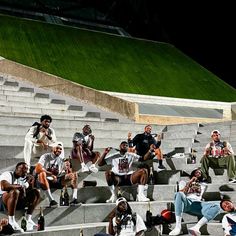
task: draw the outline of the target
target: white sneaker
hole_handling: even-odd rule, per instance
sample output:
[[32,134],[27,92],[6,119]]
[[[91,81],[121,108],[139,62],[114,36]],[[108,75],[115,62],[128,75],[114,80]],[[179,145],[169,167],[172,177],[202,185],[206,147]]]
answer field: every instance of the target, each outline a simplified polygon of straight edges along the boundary
[[112,194],[110,198],[107,200],[106,199],[106,203],[115,203],[117,199],[116,195]]
[[28,220],[27,221],[27,231],[33,231],[34,228],[37,228],[37,224],[34,223],[32,219]]
[[87,165],[84,164],[86,163],[81,163],[81,168],[82,166],[81,171],[82,172],[89,172],[89,169]]
[[14,231],[18,232],[23,233],[24,231],[18,224],[17,222],[13,222],[12,224],[11,222],[11,225]]
[[137,201],[142,202],[146,202],[150,201],[150,199],[146,197],[144,196],[146,195],[141,194],[137,194]]
[[96,168],[95,164],[92,164],[89,168],[90,171],[94,173],[97,173],[98,172],[98,168]]
[[177,153],[175,154],[171,157],[178,158],[185,158],[185,154],[183,153]]
[[181,228],[176,228],[176,227],[168,234],[174,236],[182,234],[181,233]]
[[197,229],[193,227],[192,227],[188,229],[188,234],[191,236],[197,236],[201,235],[200,231]]

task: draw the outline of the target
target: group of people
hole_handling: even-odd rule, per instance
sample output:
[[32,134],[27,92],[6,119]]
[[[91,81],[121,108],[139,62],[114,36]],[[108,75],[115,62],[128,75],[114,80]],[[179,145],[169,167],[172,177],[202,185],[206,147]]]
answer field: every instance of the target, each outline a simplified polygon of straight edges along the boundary
[[[137,135],[132,139],[132,134],[128,132],[128,139],[120,143],[118,150],[110,147],[106,148],[102,154],[94,151],[94,142],[95,138],[92,132],[90,125],[85,125],[81,132],[76,132],[72,139],[71,158],[65,158],[63,143],[57,140],[54,129],[50,127],[52,120],[51,116],[43,115],[40,119],[40,123],[36,122],[30,128],[25,136],[24,155],[25,162],[21,162],[17,164],[15,170],[2,173],[0,177],[1,189],[0,196],[2,208],[7,210],[9,223],[14,230],[22,231],[15,219],[15,209],[22,209],[27,206],[27,210],[26,214],[28,230],[32,230],[36,225],[32,220],[32,213],[39,201],[40,196],[39,189],[43,190],[49,201],[49,206],[54,207],[58,205],[51,192],[51,188],[55,188],[59,189],[69,185],[73,191],[70,205],[80,204],[77,199],[78,187],[78,171],[81,166],[81,172],[98,172],[97,166],[111,165],[111,169],[105,172],[106,180],[111,192],[111,197],[105,202],[110,203],[115,203],[118,208],[129,210],[129,205],[125,199],[117,197],[116,192],[116,186],[133,185],[138,185],[136,201],[146,202],[150,200],[144,193],[147,186],[149,174],[149,165],[147,162],[156,158],[159,164],[158,169],[165,170],[163,163],[163,155],[161,149],[161,140],[160,136],[152,134],[152,125],[146,125],[143,133]],[[216,217],[220,211],[220,205],[224,210],[228,209],[226,204],[210,203],[202,201],[202,196],[207,187],[206,183],[210,183],[209,168],[226,167],[230,183],[236,183],[236,178],[234,152],[231,146],[228,142],[220,140],[220,132],[214,129],[211,134],[211,141],[206,147],[201,161],[201,167],[194,170],[191,174],[189,182],[185,183],[182,180],[179,185],[179,190],[175,195],[175,207],[176,225],[169,235],[177,235],[181,234],[181,225],[183,212],[202,216],[197,224],[188,231],[193,235],[198,235],[200,227]],[[137,224],[140,220],[140,216],[133,221],[131,216],[130,227],[138,234],[126,234],[128,229],[126,226],[123,234],[122,233],[123,229],[116,226],[118,221],[115,217],[110,223],[113,227],[108,227],[111,235],[142,235],[145,230],[142,223]],[[132,168],[135,160],[140,164],[136,170]],[[37,160],[33,166],[33,160]]]

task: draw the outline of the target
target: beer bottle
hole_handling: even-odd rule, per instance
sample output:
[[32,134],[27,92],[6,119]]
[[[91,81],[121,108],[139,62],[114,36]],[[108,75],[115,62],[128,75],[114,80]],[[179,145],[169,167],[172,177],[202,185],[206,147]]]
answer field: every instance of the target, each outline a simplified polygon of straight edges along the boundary
[[122,188],[118,187],[117,197],[119,198],[123,196],[122,195],[121,189]]
[[24,213],[21,220],[21,227],[25,232],[27,229],[27,223],[25,215],[25,213]]
[[176,192],[179,192],[179,182],[177,180],[176,185]]
[[66,184],[64,191],[64,204],[65,206],[69,206],[69,195],[67,190],[67,186]]
[[80,230],[79,236],[84,236],[82,227]]
[[65,205],[65,201],[63,188],[61,189],[60,200],[60,206],[64,206]]
[[45,230],[45,221],[43,213],[42,207],[40,207],[40,214],[38,218],[38,231],[42,231]]
[[154,185],[155,184],[154,181],[153,169],[154,168],[150,167],[149,181],[149,183],[150,185]]
[[152,215],[150,201],[148,203],[148,210],[146,212],[146,224],[148,227],[149,229],[152,225]]

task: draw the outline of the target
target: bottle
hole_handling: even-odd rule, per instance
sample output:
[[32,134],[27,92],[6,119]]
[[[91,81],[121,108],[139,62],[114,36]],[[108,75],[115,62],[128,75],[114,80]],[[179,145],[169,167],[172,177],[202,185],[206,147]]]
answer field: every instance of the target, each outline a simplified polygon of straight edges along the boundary
[[64,206],[69,206],[69,195],[67,190],[67,186],[66,184],[64,191]]
[[146,224],[148,227],[149,229],[152,225],[152,215],[150,201],[148,203],[148,209],[146,213]]
[[176,192],[179,192],[179,182],[177,180],[176,185]]
[[82,227],[80,230],[79,236],[84,236]]
[[61,189],[60,202],[60,206],[65,206],[65,201],[63,188]]
[[27,223],[25,215],[25,213],[24,213],[21,220],[21,227],[25,232],[27,229]]
[[40,207],[40,214],[38,218],[38,229],[36,230],[41,231],[45,230],[45,221],[43,213],[42,207]]
[[122,195],[121,189],[122,188],[118,187],[117,197],[119,198],[123,196]]
[[150,168],[149,181],[150,186],[151,185],[152,185],[156,184],[154,183],[155,181],[154,180],[153,169],[151,166]]

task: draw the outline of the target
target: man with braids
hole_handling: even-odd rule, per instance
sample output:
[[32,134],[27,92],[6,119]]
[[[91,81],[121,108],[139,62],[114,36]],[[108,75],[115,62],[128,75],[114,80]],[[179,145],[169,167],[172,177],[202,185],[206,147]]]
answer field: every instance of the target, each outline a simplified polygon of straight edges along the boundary
[[146,230],[146,227],[144,222],[140,215],[137,214],[133,212],[130,206],[124,197],[123,197],[116,199],[116,207],[115,216],[112,218],[110,218],[109,225],[109,234],[117,236],[142,236]]
[[[34,158],[38,158],[42,155],[46,153],[51,151],[52,144],[57,142],[56,137],[54,129],[53,130],[50,126],[52,120],[51,116],[47,115],[42,115],[40,119],[40,123],[36,122],[34,123],[28,131],[25,137],[24,152],[24,159],[25,161],[28,165],[30,167],[31,158],[34,157]],[[63,160],[64,156],[64,148],[60,156]]]

